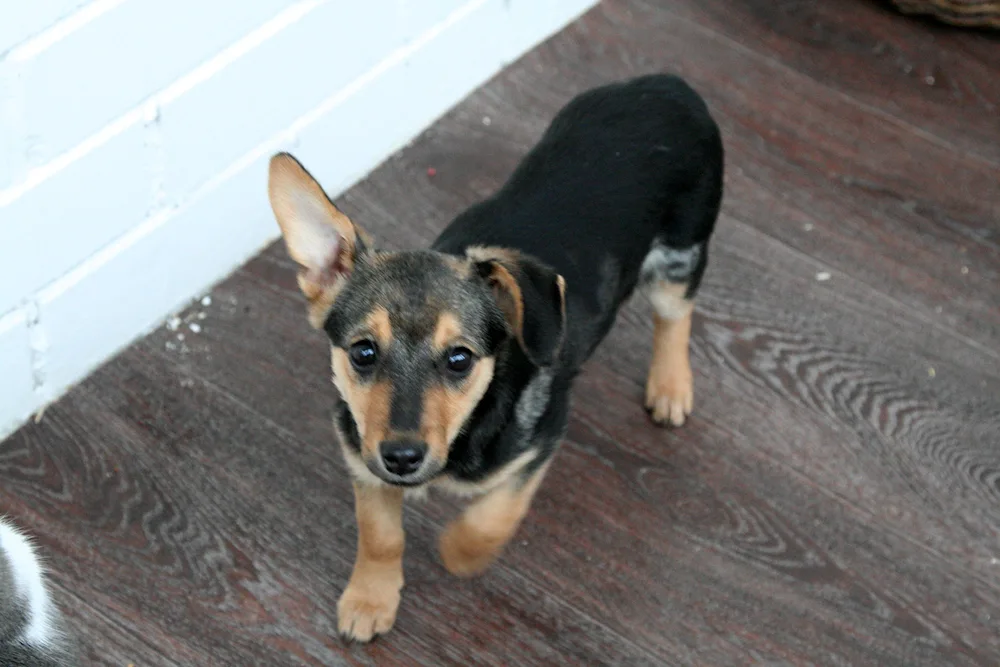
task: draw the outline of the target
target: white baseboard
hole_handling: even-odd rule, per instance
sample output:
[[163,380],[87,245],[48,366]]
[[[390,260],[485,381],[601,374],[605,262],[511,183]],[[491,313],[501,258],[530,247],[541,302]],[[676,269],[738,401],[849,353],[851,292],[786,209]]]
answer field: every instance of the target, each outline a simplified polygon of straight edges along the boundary
[[[373,68],[311,109],[305,109],[293,123],[261,142],[170,207],[158,211],[63,275],[23,300],[20,306],[0,318],[0,439],[109,358],[215,284],[274,239],[278,231],[266,199],[266,163],[273,151],[292,148],[334,196],[356,182],[501,68],[584,12],[596,0],[475,0],[465,4],[403,46],[392,51]],[[321,82],[325,63],[302,63],[317,70],[300,75]]]

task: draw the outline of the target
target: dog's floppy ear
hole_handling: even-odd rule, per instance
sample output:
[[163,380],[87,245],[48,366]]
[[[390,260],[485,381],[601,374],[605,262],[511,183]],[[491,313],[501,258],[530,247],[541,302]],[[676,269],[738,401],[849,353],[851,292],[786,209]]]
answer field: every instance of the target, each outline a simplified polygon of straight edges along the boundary
[[360,230],[334,206],[319,184],[294,157],[286,153],[278,153],[270,159],[268,190],[270,203],[280,228],[290,256],[302,267],[298,277],[299,286],[309,302],[309,317],[313,326],[320,327],[345,280],[353,271],[359,250],[364,244]]
[[539,366],[549,366],[556,360],[563,340],[565,325],[565,282],[562,276],[540,262],[507,249],[488,247],[475,247],[467,249],[467,255],[472,262],[475,274],[487,280],[493,290],[494,296],[510,327],[529,360]]

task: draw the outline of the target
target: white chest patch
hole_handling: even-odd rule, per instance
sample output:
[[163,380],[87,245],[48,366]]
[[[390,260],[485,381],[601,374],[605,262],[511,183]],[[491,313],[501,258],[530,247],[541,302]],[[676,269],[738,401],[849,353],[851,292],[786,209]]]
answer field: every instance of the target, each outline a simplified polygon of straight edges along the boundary
[[42,568],[34,548],[28,538],[6,519],[0,516],[0,549],[8,562],[17,597],[26,605],[26,613],[28,622],[20,639],[23,643],[40,647],[48,646],[53,641],[53,631],[51,623],[52,606],[44,581]]

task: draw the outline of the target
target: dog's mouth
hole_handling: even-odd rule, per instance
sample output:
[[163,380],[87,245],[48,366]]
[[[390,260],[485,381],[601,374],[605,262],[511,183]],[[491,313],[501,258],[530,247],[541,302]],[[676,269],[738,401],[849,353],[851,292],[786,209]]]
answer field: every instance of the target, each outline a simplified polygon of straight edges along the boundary
[[380,460],[376,459],[366,459],[365,463],[370,472],[384,482],[391,485],[406,488],[413,488],[423,486],[437,477],[444,468],[444,464],[433,461],[426,461],[420,469],[410,474],[404,475],[395,474],[387,470]]
[[399,480],[384,480],[393,485],[406,488],[413,488],[421,486],[427,483],[428,480],[412,481],[401,479]]

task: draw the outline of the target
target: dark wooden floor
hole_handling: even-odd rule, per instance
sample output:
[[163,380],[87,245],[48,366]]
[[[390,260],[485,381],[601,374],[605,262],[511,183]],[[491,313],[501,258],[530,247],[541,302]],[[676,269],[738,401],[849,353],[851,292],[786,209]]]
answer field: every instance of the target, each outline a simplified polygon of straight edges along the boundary
[[650,426],[640,405],[652,327],[644,303],[632,303],[579,381],[569,435],[525,525],[503,561],[482,579],[463,583],[448,577],[436,559],[434,538],[454,507],[443,500],[408,510],[407,588],[394,633],[369,647],[345,647],[335,636],[335,604],[350,569],[355,537],[349,487],[329,426],[331,388],[324,339],[309,329],[284,249],[273,246],[213,291],[200,331],[180,342],[165,328],[133,346],[0,447],[0,506],[34,531],[48,556],[58,594],[94,665],[744,665],[998,665],[1000,649],[1000,40],[895,16],[869,0],[623,0],[607,2],[503,72],[339,200],[346,210],[391,248],[424,245],[458,210],[496,189],[560,105],[586,87],[639,73],[670,70],[683,74],[707,98],[725,133],[729,166],[724,211],[693,327],[696,411],[688,426],[670,433]]

